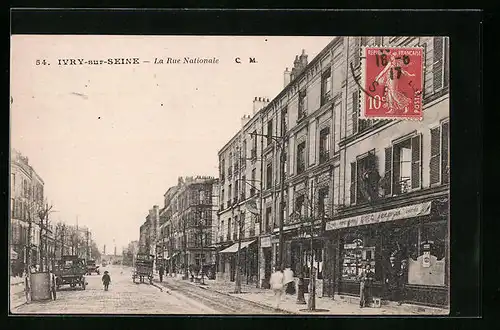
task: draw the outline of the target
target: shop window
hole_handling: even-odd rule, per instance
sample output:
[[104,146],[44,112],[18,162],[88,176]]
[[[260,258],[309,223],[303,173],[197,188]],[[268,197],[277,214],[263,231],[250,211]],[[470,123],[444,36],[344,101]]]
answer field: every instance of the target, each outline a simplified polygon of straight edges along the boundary
[[341,277],[345,280],[359,280],[359,277],[366,264],[370,264],[372,269],[375,273],[376,279],[378,279],[378,273],[376,270],[376,265],[375,244],[366,240],[362,237],[349,237],[345,239],[342,248],[342,270]]
[[303,142],[299,143],[297,147],[297,174],[300,174],[304,172],[305,170],[305,150],[306,144],[304,140]]
[[319,158],[320,164],[325,162],[329,160],[330,156],[330,129],[329,127],[325,127],[320,131],[319,148]]

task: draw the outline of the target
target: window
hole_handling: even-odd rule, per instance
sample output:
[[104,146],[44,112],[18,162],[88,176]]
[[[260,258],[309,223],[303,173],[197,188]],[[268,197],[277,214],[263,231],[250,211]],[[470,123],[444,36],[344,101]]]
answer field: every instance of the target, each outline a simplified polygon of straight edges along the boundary
[[306,116],[307,112],[307,98],[306,91],[305,89],[299,92],[298,115],[298,120],[304,119],[303,118]]
[[234,217],[233,234],[233,240],[236,240],[238,238],[237,233],[238,233],[238,229],[240,226],[239,222],[238,221],[238,217],[236,216]]
[[431,129],[431,148],[430,171],[430,183],[431,185],[440,183],[445,184],[449,182],[449,122],[444,122],[441,126]]
[[266,189],[270,189],[271,188],[273,184],[272,183],[272,165],[270,162],[266,167]]
[[359,93],[358,91],[354,91],[352,95],[352,128],[353,134],[357,133],[358,131],[358,119],[359,103],[358,96],[359,98]]
[[446,39],[445,37],[434,37],[433,40],[433,57],[434,61],[433,66],[433,85],[434,91],[437,91],[448,86],[448,67],[447,69],[448,61],[447,62],[448,53]]
[[241,199],[244,200],[246,199],[246,177],[245,174],[242,178],[241,189]]
[[300,174],[304,172],[305,170],[305,141],[302,142],[297,145],[297,174]]
[[242,238],[245,238],[245,213],[241,213],[240,218],[240,223],[241,221],[240,228],[240,233]]
[[232,176],[232,169],[233,163],[232,165],[233,155],[231,151],[229,155],[228,170],[228,177],[231,178]]
[[242,144],[242,158],[244,161],[242,165],[246,165],[247,151],[247,142],[245,139]]
[[[392,156],[392,184],[391,186],[392,194],[396,195],[408,192],[412,189],[420,188],[421,184],[421,135],[417,135],[394,145],[389,153],[386,149],[386,164],[390,164],[387,158]],[[388,173],[387,168],[385,173]]]
[[251,158],[256,158],[257,156],[257,131],[255,131],[251,134],[252,138],[252,145],[251,154]]
[[266,210],[265,221],[264,225],[264,229],[266,233],[270,231],[271,217],[272,211],[271,207],[267,207]]
[[221,199],[221,203],[223,206],[224,202],[225,190],[223,189],[222,188]]
[[225,228],[224,225],[224,220],[221,220],[220,231],[220,235],[219,233],[220,239],[220,241],[224,241],[223,236],[223,229]]
[[229,208],[231,205],[232,191],[232,187],[231,183],[228,187],[228,196],[227,207]]
[[228,219],[227,228],[227,240],[231,240],[231,218]]
[[255,188],[253,186],[255,185],[256,177],[256,169],[252,169],[251,176],[252,183],[251,181],[251,183],[252,185],[250,189],[250,195],[252,198],[255,194]]
[[206,197],[205,195],[205,191],[201,190],[199,192],[199,202],[200,204],[204,204],[205,202]]
[[282,128],[281,126],[282,131],[282,135],[283,135],[287,132],[288,128],[288,112],[286,106],[281,112],[281,120]]
[[271,119],[267,124],[267,145],[270,145],[272,143],[273,127],[273,122]]
[[327,208],[328,199],[329,195],[329,191],[328,187],[322,187],[318,192],[318,216],[321,218],[328,215]]
[[239,186],[239,180],[236,180],[234,184],[234,203],[236,204],[238,200]]
[[302,195],[297,196],[295,200],[295,213],[298,218],[297,217],[297,221],[301,221],[302,217],[305,216],[305,208],[304,201],[305,203],[305,198],[304,194],[300,194]]
[[323,105],[329,101],[331,97],[332,82],[331,81],[331,69],[329,69],[324,73],[323,74],[321,80],[321,105]]
[[325,162],[329,160],[330,156],[329,151],[330,153],[330,127],[325,127],[327,128],[323,128],[320,132],[319,151],[320,155],[319,156],[320,164]]
[[378,197],[378,185],[380,177],[378,173],[375,151],[370,151],[365,155],[358,158],[356,162],[351,162],[351,203],[358,203],[358,204],[375,201]]

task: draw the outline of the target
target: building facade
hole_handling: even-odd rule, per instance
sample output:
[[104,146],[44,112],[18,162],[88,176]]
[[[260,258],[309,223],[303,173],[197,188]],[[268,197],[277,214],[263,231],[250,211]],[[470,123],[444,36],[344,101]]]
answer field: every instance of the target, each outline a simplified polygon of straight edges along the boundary
[[165,205],[159,213],[159,236],[156,243],[170,273],[183,273],[189,268],[195,268],[203,266],[208,269],[214,263],[212,241],[213,224],[216,220],[216,205],[214,205],[217,183],[217,179],[213,177],[203,176],[195,177],[179,177],[177,186],[169,188],[164,196]]
[[[10,231],[10,237],[11,257],[12,261],[20,263],[24,265],[27,263],[26,256],[26,249],[31,248],[32,265],[40,265],[40,221],[38,213],[44,206],[44,182],[29,163],[29,159],[16,150],[12,148],[10,167],[11,171],[10,178],[11,187],[10,196],[10,210],[11,214]],[[29,221],[32,220],[32,226],[31,235],[28,235]],[[31,242],[28,242],[28,236],[31,236]]]
[[[315,275],[324,295],[341,294],[359,295],[358,273],[363,264],[371,263],[376,271],[375,294],[390,300],[390,291],[387,285],[389,260],[405,261],[403,292],[406,301],[441,306],[448,304],[448,257],[449,133],[448,48],[447,39],[440,37],[336,37],[310,63],[304,51],[296,56],[292,70],[284,70],[285,87],[272,101],[266,102],[249,117],[245,117],[243,127],[219,152],[220,204],[217,243],[235,242],[241,227],[236,224],[246,223],[241,234],[250,247],[257,242],[258,285],[266,287],[272,269],[279,259],[279,220],[283,218],[283,263],[308,283],[311,272]],[[359,82],[363,60],[360,55],[362,47],[372,45],[422,47],[425,53],[423,104],[423,121],[367,120],[359,118],[360,94]],[[221,258],[218,274],[224,279],[232,279],[231,266],[234,262],[223,262]],[[256,202],[245,203],[253,180],[258,181]],[[247,224],[247,207],[257,211],[251,224]],[[240,220],[245,213],[245,222]],[[248,152],[251,156],[240,156]]]

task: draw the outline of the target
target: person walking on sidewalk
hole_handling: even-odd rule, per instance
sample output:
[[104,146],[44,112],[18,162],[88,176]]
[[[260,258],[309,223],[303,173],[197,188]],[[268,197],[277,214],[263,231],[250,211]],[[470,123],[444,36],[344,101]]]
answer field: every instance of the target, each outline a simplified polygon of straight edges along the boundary
[[284,291],[285,286],[284,285],[284,274],[281,268],[280,270],[275,270],[275,272],[271,275],[270,280],[270,285],[272,290],[273,290],[275,299],[276,307],[274,308],[279,309],[279,305],[281,301]]
[[111,283],[111,279],[108,271],[105,271],[103,276],[102,277],[102,281],[104,286],[104,290],[107,291],[108,291],[109,284]]
[[361,272],[360,277],[360,308],[362,308],[366,307],[367,303],[370,303],[371,301],[372,296],[371,292],[372,284],[374,278],[374,274],[372,270],[371,271],[371,266],[372,265],[368,264],[364,267],[366,268]]
[[160,265],[159,270],[159,274],[160,284],[163,281],[164,269],[163,265]]

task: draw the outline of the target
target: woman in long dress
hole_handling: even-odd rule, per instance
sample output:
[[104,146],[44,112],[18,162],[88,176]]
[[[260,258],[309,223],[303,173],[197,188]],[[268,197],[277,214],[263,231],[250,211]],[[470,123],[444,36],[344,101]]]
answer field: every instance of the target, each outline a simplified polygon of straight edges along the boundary
[[[406,95],[398,90],[399,79],[397,77],[399,70],[402,75],[411,76],[415,76],[415,74],[411,74],[403,68],[404,64],[401,59],[396,59],[395,53],[392,53],[388,62],[384,69],[379,73],[375,79],[380,85],[384,85],[384,92],[386,100],[383,105],[384,108],[388,108],[387,114],[393,113],[397,110],[403,110],[404,114],[408,112],[408,106],[411,102],[411,98],[406,96]],[[414,110],[415,113],[418,113],[418,110]],[[395,69],[397,66],[398,70]]]

